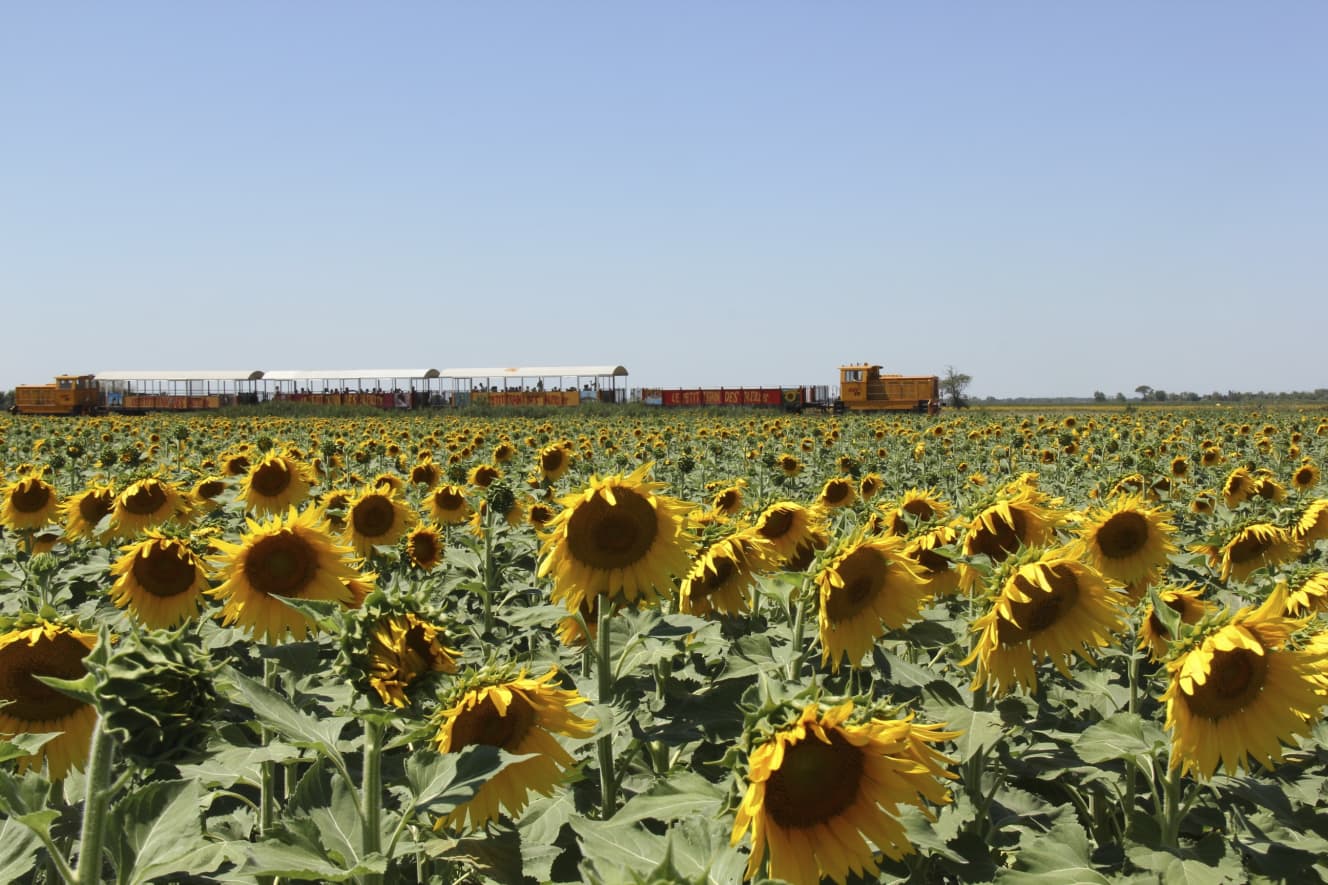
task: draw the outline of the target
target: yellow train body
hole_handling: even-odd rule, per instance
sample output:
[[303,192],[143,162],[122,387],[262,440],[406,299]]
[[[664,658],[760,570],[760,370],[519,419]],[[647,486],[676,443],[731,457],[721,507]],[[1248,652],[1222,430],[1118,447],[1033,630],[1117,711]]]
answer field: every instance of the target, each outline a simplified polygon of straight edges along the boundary
[[937,414],[941,404],[939,376],[907,376],[881,373],[881,366],[865,363],[840,366],[840,397],[846,409],[853,411],[909,411]]
[[45,385],[20,385],[15,388],[15,411],[22,414],[61,415],[93,414],[101,410],[101,396],[99,387],[93,375],[57,375],[54,383]]

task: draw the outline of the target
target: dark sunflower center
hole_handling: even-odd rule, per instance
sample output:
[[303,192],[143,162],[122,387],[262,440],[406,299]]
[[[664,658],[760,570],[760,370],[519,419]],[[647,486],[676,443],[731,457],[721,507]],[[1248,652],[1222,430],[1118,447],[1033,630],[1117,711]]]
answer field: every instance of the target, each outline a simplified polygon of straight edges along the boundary
[[540,465],[542,470],[546,472],[553,472],[559,469],[563,462],[563,454],[561,450],[543,452],[540,456]]
[[721,589],[738,571],[736,564],[727,557],[716,557],[711,560],[711,567],[703,570],[701,578],[692,584],[692,596],[706,597]]
[[1303,488],[1313,485],[1315,481],[1314,472],[1308,468],[1301,468],[1294,473],[1293,482],[1297,487]]
[[431,465],[419,465],[412,469],[411,478],[412,483],[419,485],[430,485],[438,479],[438,472],[436,468]]
[[457,717],[452,730],[451,751],[455,752],[465,747],[480,744],[511,750],[518,746],[535,722],[535,712],[524,698],[514,693],[504,716],[500,714],[488,695],[480,704]]
[[832,482],[827,485],[822,496],[827,504],[838,504],[848,499],[851,493],[852,489],[851,485],[845,482]]
[[382,495],[368,495],[353,506],[350,516],[354,531],[361,536],[372,538],[387,534],[396,522],[396,512],[390,499]]
[[290,472],[284,463],[279,461],[262,463],[254,472],[251,482],[251,488],[259,494],[265,497],[275,497],[286,491],[292,482]]
[[225,485],[222,481],[213,479],[202,482],[197,488],[197,493],[201,498],[209,500],[217,497],[225,491]]
[[148,555],[135,557],[132,568],[133,577],[139,586],[149,594],[163,598],[172,597],[185,592],[195,583],[196,567],[188,556],[182,556],[180,551],[174,548],[155,545],[148,549]]
[[269,596],[276,595],[291,597],[298,597],[311,580],[317,568],[317,554],[308,541],[288,529],[265,537],[255,543],[249,551],[244,563],[244,574],[247,581],[259,592]]
[[486,488],[494,482],[498,477],[498,471],[492,467],[482,466],[476,469],[473,479],[473,484],[482,488]]
[[949,570],[952,562],[929,548],[919,548],[913,552],[912,558],[925,569],[928,574],[937,574]]
[[225,463],[225,470],[228,475],[237,476],[248,471],[250,464],[248,457],[242,455],[230,458]]
[[992,521],[992,528],[988,529],[986,525],[978,525],[972,545],[974,552],[987,555],[994,561],[1000,562],[1017,550],[1024,541],[1027,521],[1023,511],[1016,509],[1010,510],[1011,520],[1007,521],[998,514]]
[[1103,523],[1096,536],[1098,546],[1104,556],[1110,559],[1123,559],[1133,556],[1145,547],[1149,536],[1149,523],[1145,516],[1133,511],[1123,511],[1112,516]]
[[37,513],[47,506],[51,500],[51,492],[44,484],[34,480],[30,480],[19,484],[10,495],[10,501],[15,510],[24,513]]
[[94,526],[111,511],[113,504],[113,496],[106,492],[91,492],[80,499],[78,503],[78,511],[81,518],[88,524]]
[[82,660],[90,650],[74,636],[58,634],[52,639],[41,637],[33,646],[24,641],[14,642],[0,650],[0,701],[12,702],[0,708],[4,715],[29,723],[55,723],[80,708],[82,702],[61,693],[34,678],[34,676],[45,676],[71,680],[82,678],[86,673]]
[[1045,630],[1058,623],[1067,612],[1073,609],[1079,598],[1078,578],[1068,566],[1061,565],[1043,569],[1053,590],[1048,593],[1021,575],[1014,577],[1016,587],[1031,599],[1027,602],[1014,602],[1011,606],[1012,630],[1006,629],[1004,619],[998,620],[998,635],[1004,644],[1013,644]]
[[413,536],[410,541],[411,554],[416,563],[424,565],[433,563],[438,558],[438,546],[435,537],[429,533],[421,533]]
[[460,509],[465,502],[464,496],[450,489],[444,489],[435,493],[434,498],[435,505],[441,510],[445,512],[450,512]]
[[155,514],[167,501],[167,494],[158,482],[140,484],[138,488],[126,496],[124,502],[125,509],[132,514],[139,516],[145,516]]
[[1253,533],[1245,533],[1230,549],[1229,558],[1232,563],[1241,564],[1251,562],[1263,556],[1272,546],[1271,540]]
[[578,506],[569,520],[567,531],[568,544],[572,554],[578,561],[600,569],[626,568],[638,563],[647,555],[659,532],[657,514],[647,499],[629,489],[614,488],[616,504],[611,505],[600,495]]
[[1255,699],[1266,682],[1268,667],[1268,653],[1260,655],[1243,647],[1233,650],[1216,652],[1209,667],[1208,680],[1202,685],[1196,685],[1193,695],[1180,694],[1194,715],[1213,720],[1219,720],[1243,709]]
[[850,554],[840,563],[837,569],[844,582],[844,587],[833,589],[826,602],[826,612],[830,622],[837,623],[852,619],[863,609],[869,605],[876,595],[883,587],[889,562],[878,550],[860,549]]
[[836,729],[829,729],[829,744],[811,735],[795,744],[786,746],[782,762],[767,781],[764,807],[775,823],[784,828],[804,829],[828,822],[851,807],[858,798],[864,767],[863,752],[845,740]]
[[906,502],[902,505],[902,509],[906,512],[912,515],[921,521],[928,521],[934,517],[934,510],[931,504],[925,500],[911,500]]
[[729,490],[722,493],[716,498],[715,505],[716,509],[722,512],[728,513],[736,510],[741,501],[739,493],[734,490]]
[[758,527],[759,534],[768,540],[777,540],[789,532],[794,522],[794,513],[785,509],[768,512],[762,519]]

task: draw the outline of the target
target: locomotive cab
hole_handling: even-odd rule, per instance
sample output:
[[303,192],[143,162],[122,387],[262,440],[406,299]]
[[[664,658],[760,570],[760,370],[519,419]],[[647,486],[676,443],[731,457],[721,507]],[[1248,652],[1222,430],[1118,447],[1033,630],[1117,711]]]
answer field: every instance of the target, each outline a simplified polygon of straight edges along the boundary
[[41,385],[20,385],[15,388],[15,411],[22,414],[67,415],[92,414],[101,411],[100,389],[93,375],[64,375],[56,376],[53,384]]

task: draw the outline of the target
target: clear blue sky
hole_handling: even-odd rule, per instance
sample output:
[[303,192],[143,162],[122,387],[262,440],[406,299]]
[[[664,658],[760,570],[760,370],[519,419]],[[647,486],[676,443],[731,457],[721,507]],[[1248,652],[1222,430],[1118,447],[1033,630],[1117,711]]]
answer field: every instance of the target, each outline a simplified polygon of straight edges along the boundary
[[1175,391],[1308,389],[1328,386],[1323,349],[1328,299],[1328,2],[736,2],[6,3],[0,25],[0,389],[70,371],[623,363],[633,387],[832,383],[839,362],[869,359],[902,374],[942,374],[948,364],[973,376],[973,396],[1131,394],[1140,383]]

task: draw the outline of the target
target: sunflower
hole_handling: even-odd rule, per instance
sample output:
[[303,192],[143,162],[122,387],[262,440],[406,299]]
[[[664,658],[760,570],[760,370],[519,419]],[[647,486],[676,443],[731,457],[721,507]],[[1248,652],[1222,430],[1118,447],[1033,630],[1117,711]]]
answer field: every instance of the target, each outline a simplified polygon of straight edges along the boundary
[[410,471],[410,484],[430,488],[436,487],[443,477],[441,468],[430,459],[426,459],[415,465]]
[[57,493],[54,487],[38,476],[28,476],[8,484],[0,492],[3,496],[3,504],[0,508],[0,525],[16,531],[34,531],[43,527],[52,521],[59,508]]
[[1125,596],[1109,589],[1102,576],[1061,549],[1046,552],[1035,561],[1013,567],[987,611],[971,626],[976,638],[973,650],[960,664],[978,663],[972,689],[985,685],[1002,695],[1018,685],[1036,691],[1035,661],[1049,659],[1069,679],[1067,661],[1073,654],[1091,663],[1086,649],[1110,646],[1125,624],[1122,612]]
[[467,475],[467,481],[470,485],[480,488],[487,488],[503,476],[502,472],[498,467],[488,464],[479,464],[471,469]]
[[1222,490],[1224,502],[1228,508],[1235,508],[1255,494],[1258,488],[1258,481],[1251,474],[1247,467],[1242,466],[1236,468],[1229,474],[1224,482]]
[[149,529],[144,540],[121,548],[124,554],[110,569],[110,573],[118,578],[109,591],[112,602],[120,608],[128,608],[138,621],[150,629],[171,629],[196,616],[208,587],[208,572],[204,564],[184,542]]
[[456,673],[459,651],[445,646],[442,641],[441,628],[422,619],[412,612],[388,614],[373,625],[369,633],[369,683],[383,703],[400,709],[410,705],[407,692],[417,681],[431,673]]
[[558,673],[554,667],[539,679],[528,678],[524,671],[515,678],[488,684],[481,677],[457,691],[452,705],[434,715],[438,728],[434,741],[440,753],[456,752],[476,744],[494,746],[513,754],[529,754],[533,757],[510,765],[484,784],[472,798],[434,823],[436,829],[476,829],[499,817],[500,807],[515,817],[525,808],[531,791],[550,796],[574,761],[554,735],[582,738],[592,736],[596,722],[572,714],[571,708],[588,702],[577,693],[550,685]]
[[749,605],[749,592],[756,580],[757,574],[771,554],[770,545],[751,532],[737,532],[713,543],[697,557],[691,569],[681,581],[679,595],[679,610],[688,614],[707,616],[716,611],[733,616],[745,613]]
[[1290,482],[1292,486],[1298,494],[1305,494],[1318,485],[1321,479],[1320,468],[1312,461],[1307,458],[1292,474]]
[[563,602],[570,611],[579,608],[587,596],[602,595],[621,598],[633,606],[639,598],[649,603],[668,593],[672,577],[685,575],[690,568],[692,540],[684,525],[690,504],[659,494],[665,484],[646,480],[653,465],[647,462],[628,476],[617,475],[602,479],[593,476],[587,489],[558,499],[563,509],[551,520],[542,546],[538,577],[553,576],[553,602]]
[[794,477],[803,471],[803,465],[801,461],[797,456],[787,453],[779,456],[777,460],[781,471],[785,477]]
[[385,494],[400,495],[405,492],[407,483],[402,477],[392,473],[383,472],[376,475],[371,484],[373,490]]
[[471,516],[473,509],[462,488],[456,485],[444,485],[433,490],[426,499],[431,515],[436,522],[442,525],[454,525],[463,523]]
[[827,479],[814,505],[824,511],[827,511],[851,505],[856,499],[856,485],[851,476],[840,476]]
[[1328,571],[1317,571],[1310,574],[1296,585],[1294,589],[1288,589],[1286,614],[1290,617],[1303,617],[1328,610]]
[[116,495],[112,486],[107,483],[96,483],[68,499],[64,505],[65,536],[71,540],[83,538],[99,541],[104,540],[109,531],[98,532],[98,525],[111,513]]
[[365,486],[348,504],[346,529],[343,534],[344,540],[353,546],[359,555],[367,556],[375,546],[394,545],[418,520],[414,511],[392,493],[376,487]]
[[821,529],[819,515],[797,503],[785,501],[773,504],[766,508],[757,521],[752,531],[773,546],[776,560],[786,567],[802,558],[803,552],[808,549],[815,550],[818,546],[823,548],[827,541]]
[[986,555],[998,564],[1022,546],[1030,547],[1046,545],[1053,540],[1057,526],[1064,520],[1064,515],[1050,507],[1045,498],[1034,489],[1026,488],[1012,498],[1001,500],[983,509],[968,523],[964,538],[963,551],[966,556]]
[[739,482],[724,488],[717,492],[712,499],[711,506],[714,512],[723,516],[733,516],[741,511],[744,503],[743,490],[743,482]]
[[1313,501],[1303,510],[1291,531],[1293,539],[1299,544],[1307,547],[1324,538],[1328,538],[1328,499],[1319,498]]
[[247,474],[250,468],[251,461],[248,455],[242,452],[224,454],[221,459],[222,471],[227,477],[238,477]]
[[288,632],[303,641],[313,623],[303,614],[281,601],[285,599],[331,600],[349,605],[355,598],[347,582],[360,578],[351,564],[352,549],[340,546],[327,534],[315,508],[297,515],[293,507],[285,517],[277,516],[263,523],[248,519],[248,531],[237,544],[218,540],[212,543],[225,557],[219,562],[223,583],[209,594],[226,602],[220,615],[225,625],[237,623],[252,630],[256,638],[271,643],[281,641]]
[[188,501],[174,485],[157,477],[149,477],[134,482],[116,496],[111,513],[110,530],[115,537],[131,538],[146,530],[177,519],[189,510]]
[[286,454],[271,450],[256,464],[251,467],[240,485],[240,497],[245,501],[246,509],[262,516],[285,512],[289,507],[301,505],[308,496],[313,481],[308,466]]
[[1281,759],[1284,743],[1292,743],[1295,735],[1308,735],[1325,701],[1325,669],[1328,665],[1328,645],[1314,644],[1299,649],[1290,644],[1290,637],[1304,622],[1285,619],[1285,591],[1279,586],[1258,609],[1242,608],[1223,626],[1195,641],[1166,665],[1171,681],[1161,699],[1166,705],[1166,728],[1172,735],[1171,766],[1198,777],[1210,777],[1220,766],[1230,775],[1256,761],[1270,769]]
[[196,482],[188,494],[189,505],[194,511],[203,513],[210,512],[219,506],[218,498],[227,490],[227,483],[223,478],[215,476],[205,476]]
[[864,500],[868,500],[874,497],[881,492],[884,487],[884,479],[877,473],[873,472],[869,472],[862,477],[859,483],[859,496]]
[[567,471],[571,463],[572,455],[569,445],[565,443],[558,443],[541,448],[537,456],[541,476],[545,482],[552,483],[562,477]]
[[1191,551],[1205,554],[1211,567],[1220,568],[1219,579],[1224,582],[1230,579],[1243,581],[1260,568],[1286,562],[1298,555],[1300,545],[1290,531],[1269,523],[1253,523],[1241,528],[1221,548],[1211,544],[1197,544],[1190,547]]
[[808,705],[795,722],[776,732],[752,751],[748,764],[746,789],[737,812],[731,840],[735,846],[750,828],[753,841],[745,878],[756,880],[764,862],[769,877],[801,885],[818,885],[824,876],[842,884],[853,875],[874,876],[880,871],[874,853],[876,849],[895,861],[914,851],[897,813],[901,804],[925,808],[925,802],[945,804],[952,800],[939,778],[954,778],[945,766],[953,762],[929,745],[958,737],[939,725],[918,726],[910,720],[871,719],[857,724],[847,723],[854,707],[850,701],[824,711],[816,704]]
[[913,561],[904,556],[904,539],[891,536],[871,537],[860,533],[843,542],[833,557],[816,575],[814,580],[819,590],[819,633],[822,650],[822,666],[828,661],[833,672],[838,672],[842,658],[847,657],[850,667],[857,668],[885,629],[897,629],[918,617],[921,606],[928,597],[927,585]]
[[406,552],[412,564],[424,571],[431,571],[442,561],[445,544],[442,535],[438,528],[429,524],[420,524],[406,538]]
[[1163,508],[1149,508],[1138,496],[1125,496],[1113,500],[1109,506],[1087,513],[1079,532],[1079,543],[1087,560],[1104,577],[1126,585],[1134,584],[1155,573],[1177,549],[1170,540],[1176,529]]
[[59,692],[33,677],[46,676],[69,680],[78,680],[87,675],[83,660],[97,642],[97,636],[44,621],[39,625],[26,629],[12,630],[0,636],[0,734],[62,733],[31,755],[19,759],[20,770],[40,767],[44,758],[51,781],[63,779],[71,767],[81,770],[85,764],[97,715],[93,706]]
[[1196,494],[1191,500],[1189,507],[1190,512],[1199,515],[1208,515],[1213,513],[1216,508],[1216,493],[1210,490],[1205,490]]
[[[1214,605],[1200,598],[1202,591],[1190,585],[1182,588],[1170,588],[1159,590],[1158,595],[1165,604],[1178,614],[1183,624],[1196,625],[1203,617],[1214,609]],[[1138,649],[1149,649],[1149,659],[1156,662],[1163,660],[1167,656],[1171,642],[1178,638],[1171,635],[1150,603],[1143,613],[1138,632]]]
[[903,556],[915,563],[929,595],[937,597],[952,594],[958,590],[960,575],[952,560],[937,552],[938,548],[954,545],[958,540],[958,531],[951,525],[940,525],[920,534],[908,541],[903,551]]
[[886,528],[889,533],[897,535],[908,535],[914,524],[921,525],[944,519],[949,512],[951,506],[939,497],[934,489],[922,490],[915,488],[905,492],[894,511],[886,518]]

